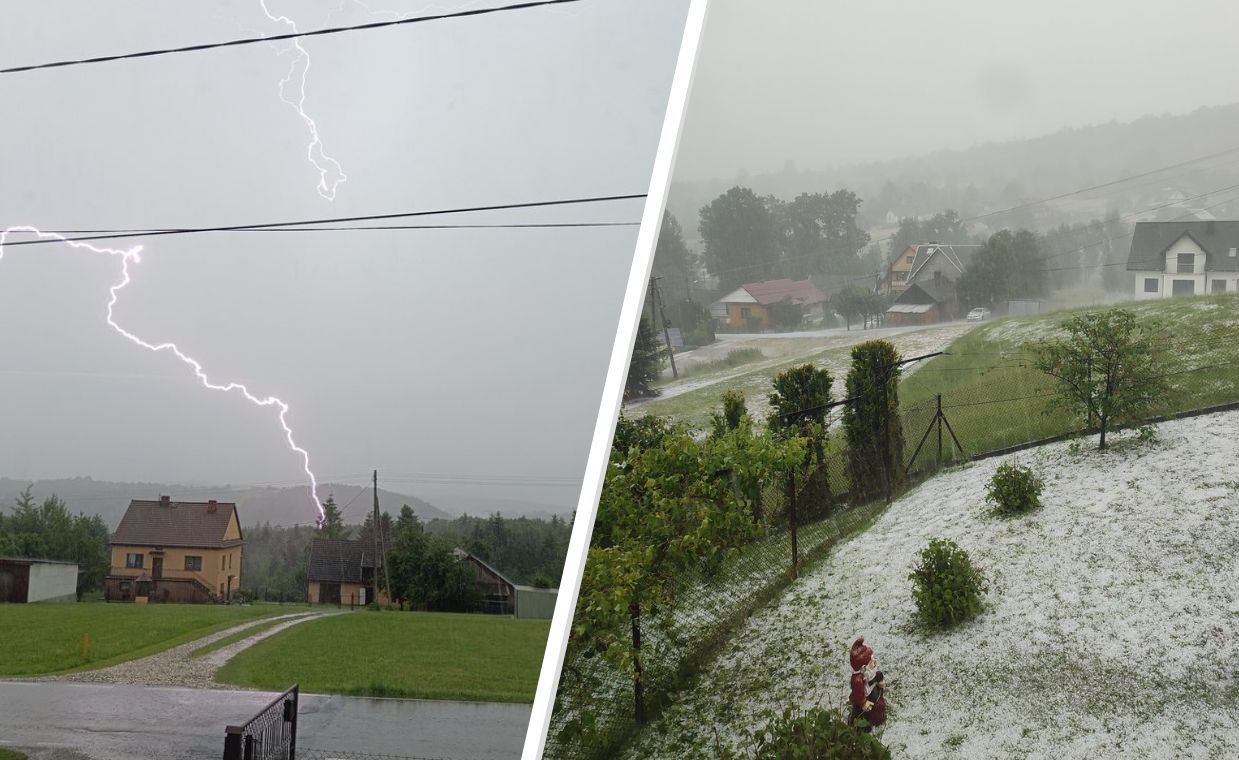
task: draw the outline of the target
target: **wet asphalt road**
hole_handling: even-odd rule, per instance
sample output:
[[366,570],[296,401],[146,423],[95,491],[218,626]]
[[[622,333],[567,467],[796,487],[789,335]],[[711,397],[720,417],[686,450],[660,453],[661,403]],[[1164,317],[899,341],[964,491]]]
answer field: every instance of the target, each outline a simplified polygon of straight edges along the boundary
[[[107,760],[221,758],[225,725],[243,723],[276,697],[275,693],[94,684],[0,682],[0,748],[36,749],[31,758]],[[453,760],[502,760],[519,757],[530,713],[530,705],[377,699],[302,694],[299,715],[298,747]]]

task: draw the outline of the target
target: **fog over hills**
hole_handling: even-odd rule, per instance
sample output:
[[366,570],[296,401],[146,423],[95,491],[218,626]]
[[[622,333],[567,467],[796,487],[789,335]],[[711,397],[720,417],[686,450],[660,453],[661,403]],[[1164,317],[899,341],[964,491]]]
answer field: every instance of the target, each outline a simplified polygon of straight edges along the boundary
[[[188,501],[215,499],[237,503],[244,526],[262,522],[285,525],[314,523],[315,511],[305,486],[277,487],[188,486],[163,483],[134,483],[101,481],[83,477],[62,479],[30,481],[0,478],[0,511],[10,512],[15,498],[29,485],[37,502],[53,494],[65,500],[70,511],[100,515],[110,528],[115,528],[131,499],[154,499],[162,495]],[[516,500],[473,498],[442,508],[417,497],[379,487],[380,509],[394,515],[407,503],[421,520],[452,519],[463,514],[486,515],[498,512],[506,516],[523,516],[546,519],[556,512],[539,503]],[[325,483],[320,485],[320,498],[333,495],[348,524],[361,523],[374,505],[370,487],[356,484]]]

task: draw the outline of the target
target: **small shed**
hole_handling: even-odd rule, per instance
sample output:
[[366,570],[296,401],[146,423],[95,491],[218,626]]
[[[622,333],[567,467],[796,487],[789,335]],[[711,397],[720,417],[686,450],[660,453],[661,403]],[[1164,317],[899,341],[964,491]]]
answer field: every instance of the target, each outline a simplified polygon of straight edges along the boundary
[[456,548],[453,552],[458,559],[472,570],[481,600],[481,611],[486,613],[510,615],[514,614],[516,593],[516,586],[495,568],[474,555],[460,548]]
[[73,602],[77,600],[77,587],[79,567],[76,563],[53,560],[18,558],[0,558],[0,602],[18,603],[41,602]]
[[531,619],[552,619],[557,597],[557,589],[551,589],[517,585],[515,589],[515,608],[514,613],[516,618]]

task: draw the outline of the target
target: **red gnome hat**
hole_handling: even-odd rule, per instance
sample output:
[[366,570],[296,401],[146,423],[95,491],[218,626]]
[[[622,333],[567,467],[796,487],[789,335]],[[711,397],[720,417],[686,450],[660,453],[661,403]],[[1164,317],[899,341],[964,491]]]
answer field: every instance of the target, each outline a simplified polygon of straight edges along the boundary
[[859,637],[853,644],[850,651],[850,662],[853,671],[858,671],[864,668],[871,661],[873,653],[873,649],[865,645],[863,637]]

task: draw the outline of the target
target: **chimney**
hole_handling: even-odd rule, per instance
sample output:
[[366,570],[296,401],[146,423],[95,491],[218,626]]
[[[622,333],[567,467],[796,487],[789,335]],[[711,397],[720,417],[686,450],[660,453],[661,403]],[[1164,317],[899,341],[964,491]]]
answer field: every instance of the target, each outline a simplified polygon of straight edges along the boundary
[[161,495],[159,499],[160,506],[165,507],[170,507],[170,496],[166,495]]
[[212,499],[207,502],[207,513],[213,513],[217,512],[218,504],[217,500]]

